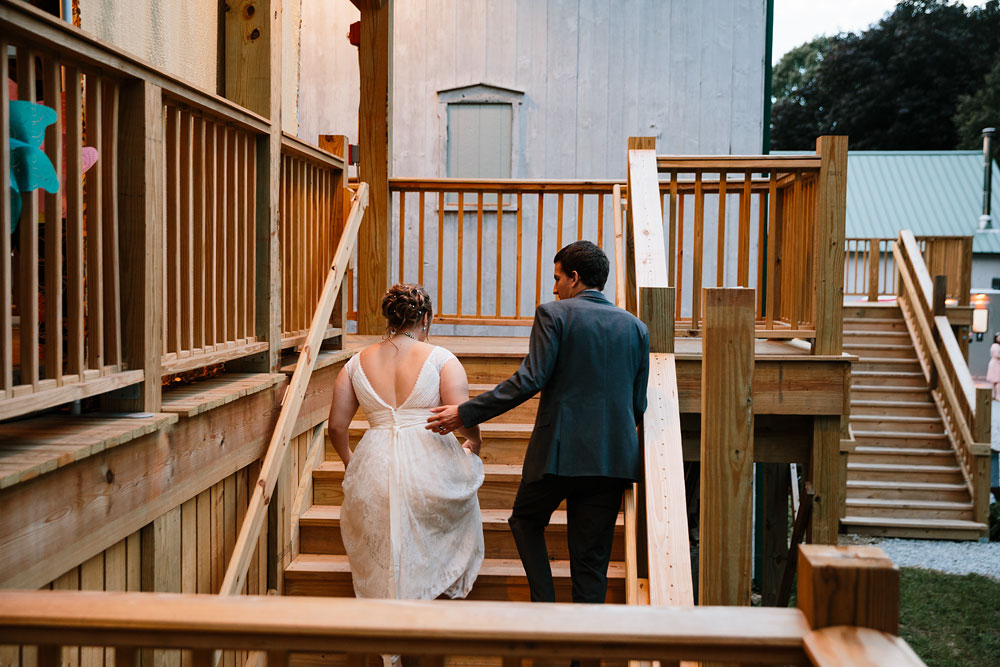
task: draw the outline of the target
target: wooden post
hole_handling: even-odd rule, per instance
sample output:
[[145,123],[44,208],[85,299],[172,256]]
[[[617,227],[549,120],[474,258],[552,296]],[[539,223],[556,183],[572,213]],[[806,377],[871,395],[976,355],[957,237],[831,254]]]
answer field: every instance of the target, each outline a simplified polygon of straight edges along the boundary
[[281,260],[278,234],[281,165],[281,0],[237,0],[225,3],[225,89],[226,97],[270,120],[270,133],[256,137],[256,200],[255,243],[256,255],[255,334],[259,340],[270,343],[267,352],[241,362],[238,366],[245,370],[272,372],[278,370],[281,347]]
[[896,635],[899,630],[899,569],[878,546],[856,546],[800,545],[798,561],[798,606],[813,630],[840,625],[870,628]]
[[[816,320],[816,338],[812,348],[815,355],[840,355],[842,351],[842,330],[844,243],[846,212],[847,156],[848,141],[846,136],[822,136],[817,139],[816,149],[822,160],[817,185],[814,248],[814,273]],[[837,539],[840,479],[839,449],[842,416],[815,416],[809,477],[813,482],[816,494],[811,527],[811,542],[835,544]]]
[[753,412],[751,388],[754,362],[754,321],[755,291],[747,288],[711,288],[704,291],[705,316],[703,332],[701,402],[701,500],[699,572],[699,605],[750,605],[752,550]]
[[936,275],[934,278],[934,283],[932,299],[933,316],[946,315],[947,279],[947,275]]
[[762,471],[763,491],[763,507],[761,513],[763,517],[761,565],[761,582],[762,606],[775,606],[778,598],[781,579],[788,556],[788,512],[790,471],[787,463],[758,463],[758,469]]
[[119,236],[119,257],[121,277],[121,324],[123,365],[129,369],[143,369],[144,383],[106,395],[101,401],[102,409],[114,411],[159,412],[161,403],[161,377],[163,298],[163,247],[164,227],[163,210],[164,182],[163,137],[164,127],[161,88],[136,79],[122,84],[118,138],[120,149],[118,204],[120,213]]
[[[989,526],[990,468],[990,453],[988,448],[985,455],[972,457],[973,465],[972,475],[974,486],[973,506],[974,516],[973,520]],[[975,394],[975,411],[972,437],[976,443],[984,443],[987,449],[991,442],[992,401],[992,387],[976,387]]]
[[382,295],[389,284],[389,243],[392,214],[388,182],[391,159],[392,49],[393,0],[360,0],[361,21],[359,55],[360,67],[360,111],[359,116],[360,180],[370,185],[370,204],[358,238],[358,334],[378,334],[385,328],[380,309]]
[[[633,198],[634,192],[631,159],[627,165],[627,189],[626,193],[627,207],[625,225],[625,248],[626,252],[625,265],[625,277],[626,281],[625,294],[626,300],[624,307],[634,314],[638,312],[635,245],[635,233],[634,202]],[[627,150],[646,150],[653,151],[655,160],[655,137],[628,137]],[[657,198],[659,193],[657,188]]]
[[868,298],[869,302],[877,302],[879,293],[879,268],[881,257],[879,239],[869,239],[869,250],[868,257],[869,261],[868,288]]

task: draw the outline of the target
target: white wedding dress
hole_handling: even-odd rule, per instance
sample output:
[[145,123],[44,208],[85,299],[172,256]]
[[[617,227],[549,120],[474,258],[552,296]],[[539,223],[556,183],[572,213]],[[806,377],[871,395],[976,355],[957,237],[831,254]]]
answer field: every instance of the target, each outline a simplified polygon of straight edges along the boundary
[[454,355],[444,348],[435,347],[421,367],[412,391],[396,409],[390,406],[375,392],[356,353],[345,366],[370,427],[356,447],[345,472],[340,526],[344,544],[350,562],[355,593],[360,598],[433,599],[443,594],[452,598],[465,597],[472,587],[484,558],[484,540],[477,492],[484,479],[482,459],[462,448],[454,434],[441,435],[425,429],[431,408],[440,405],[440,370]]

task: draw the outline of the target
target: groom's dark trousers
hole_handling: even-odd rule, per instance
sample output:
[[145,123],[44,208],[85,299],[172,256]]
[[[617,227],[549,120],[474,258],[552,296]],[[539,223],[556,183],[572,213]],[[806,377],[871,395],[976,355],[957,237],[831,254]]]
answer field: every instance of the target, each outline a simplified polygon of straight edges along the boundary
[[459,406],[459,417],[468,428],[512,409],[540,391],[539,410],[523,463],[522,478],[509,522],[528,578],[533,601],[554,601],[555,594],[543,531],[560,502],[566,500],[573,602],[604,602],[607,586],[607,572],[616,519],[625,485],[640,478],[641,466],[636,428],[645,409],[649,354],[648,332],[643,322],[612,304],[598,290],[585,290],[573,298],[541,304],[536,311],[527,356],[511,378]]

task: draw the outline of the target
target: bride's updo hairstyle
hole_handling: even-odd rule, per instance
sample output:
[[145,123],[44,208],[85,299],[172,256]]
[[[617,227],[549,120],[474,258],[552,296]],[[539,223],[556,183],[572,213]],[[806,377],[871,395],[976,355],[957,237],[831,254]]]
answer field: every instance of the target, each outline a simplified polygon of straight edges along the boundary
[[387,290],[383,298],[381,307],[382,313],[386,320],[386,332],[389,337],[398,332],[407,330],[418,324],[426,314],[432,317],[432,304],[430,296],[422,286],[415,284],[397,283]]

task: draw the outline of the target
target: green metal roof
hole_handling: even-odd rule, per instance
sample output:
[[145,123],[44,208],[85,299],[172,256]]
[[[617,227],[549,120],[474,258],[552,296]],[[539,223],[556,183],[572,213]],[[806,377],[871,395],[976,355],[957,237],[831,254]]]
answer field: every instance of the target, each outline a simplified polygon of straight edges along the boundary
[[[955,236],[974,235],[974,252],[1000,253],[1000,233],[976,233],[982,211],[983,152],[973,151],[849,151],[846,237],[895,237],[900,229],[909,228],[917,235],[936,235]],[[1000,229],[1000,169],[993,163],[991,214],[994,228]]]
[[[982,207],[983,167],[983,152],[978,150],[963,151],[849,151],[846,232],[848,238],[895,238],[901,229],[911,229],[915,235],[974,236],[973,251],[977,253],[1000,253],[1000,232],[977,233]],[[994,228],[1000,230],[1000,169],[993,163],[991,214]],[[793,151],[772,151],[777,155]]]

